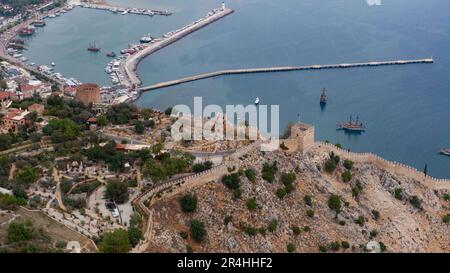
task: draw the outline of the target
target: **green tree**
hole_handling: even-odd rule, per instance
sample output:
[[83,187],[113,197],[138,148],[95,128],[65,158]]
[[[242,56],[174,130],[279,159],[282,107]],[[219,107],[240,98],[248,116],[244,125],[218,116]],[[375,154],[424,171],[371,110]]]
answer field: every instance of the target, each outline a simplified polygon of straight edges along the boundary
[[333,173],[337,166],[336,162],[333,160],[330,159],[326,161],[325,166],[325,170],[329,173]]
[[128,235],[129,241],[132,247],[136,246],[143,237],[142,232],[139,227],[129,227],[128,230]]
[[312,206],[312,197],[309,195],[305,195],[303,199],[306,205],[311,206]]
[[287,246],[287,250],[290,254],[291,253],[296,251],[296,247],[293,243],[289,243]]
[[335,213],[339,213],[341,208],[341,201],[339,196],[337,195],[332,195],[329,197],[328,204],[329,208],[335,211],[337,212]]
[[278,220],[274,219],[272,219],[269,224],[268,226],[268,230],[271,232],[273,232],[277,229],[278,225]]
[[351,175],[350,171],[346,170],[342,173],[341,177],[344,183],[345,182],[349,182],[352,178],[352,173]]
[[29,166],[30,165],[26,165],[26,166],[19,170],[17,174],[16,179],[17,182],[26,186],[28,186],[36,182],[40,174],[40,172],[38,168]]
[[33,222],[32,224],[31,220],[28,220],[24,222],[14,222],[9,225],[7,231],[7,236],[8,242],[12,243],[15,242],[28,241],[34,238],[37,234],[37,230],[33,227]]
[[293,172],[289,172],[291,173],[282,173],[281,178],[281,182],[286,186],[291,185],[294,181],[295,183],[296,178],[296,174]]
[[114,180],[110,180],[107,184],[104,197],[107,199],[111,199],[115,202],[119,204],[125,203],[128,199],[129,198],[128,189],[127,183],[119,181]]
[[212,168],[213,164],[211,161],[205,161],[205,162],[193,164],[192,169],[194,173],[199,173],[208,170]]
[[240,178],[238,174],[237,173],[233,173],[229,175],[224,175],[222,178],[222,183],[230,189],[235,190],[240,188]]
[[53,142],[57,143],[64,142],[71,140],[75,140],[79,136],[81,132],[81,126],[72,120],[67,118],[62,119],[54,119],[50,120],[48,124],[43,129],[43,133],[51,136]]
[[295,225],[294,224],[291,228],[294,234],[295,235],[299,235],[301,234],[301,230],[299,226]]
[[422,201],[417,197],[419,196],[412,196],[409,201],[410,201],[410,202],[413,206],[414,207],[418,209],[422,208],[421,207],[421,205]]
[[450,214],[446,214],[442,219],[443,223],[447,223],[446,224],[450,223]]
[[349,160],[345,160],[344,163],[344,167],[348,170],[350,171],[353,167],[354,163],[353,161]]
[[247,208],[250,210],[255,210],[257,207],[257,203],[255,198],[249,198],[247,201]]
[[165,115],[170,116],[172,112],[172,107],[167,107],[169,108],[166,108],[165,112],[164,110]]
[[106,126],[108,124],[108,120],[106,115],[104,114],[99,115],[97,118],[97,122],[96,120],[97,125],[102,126]]
[[[8,176],[10,171],[11,165],[11,159],[6,156],[0,156],[0,177],[4,176]],[[1,138],[0,140],[1,142]]]
[[131,246],[127,231],[126,231],[122,229],[117,229],[111,232],[105,232],[101,241],[99,247],[100,252],[107,253],[125,253],[130,251],[131,247]]
[[254,182],[256,179],[256,171],[252,168],[250,168],[245,170],[245,176],[250,180],[248,181]]
[[262,178],[270,183],[274,182],[275,180],[275,174],[277,173],[278,169],[276,162],[274,162],[271,164],[270,164],[266,162],[266,163],[263,164],[263,167],[261,172],[262,174]]
[[145,128],[142,122],[138,121],[136,123],[135,121],[134,129],[137,134],[143,134],[145,132]]
[[394,197],[399,200],[402,200],[403,198],[403,194],[402,196],[403,189],[401,188],[396,188],[394,191]]
[[193,212],[197,209],[197,205],[198,201],[196,195],[194,194],[186,194],[180,199],[180,203],[181,207],[184,212]]
[[195,219],[191,221],[191,234],[193,239],[198,242],[203,242],[206,236],[207,236],[207,232],[204,224],[202,221]]
[[285,188],[279,188],[278,190],[277,188],[276,194],[278,198],[283,199],[287,194],[287,193]]

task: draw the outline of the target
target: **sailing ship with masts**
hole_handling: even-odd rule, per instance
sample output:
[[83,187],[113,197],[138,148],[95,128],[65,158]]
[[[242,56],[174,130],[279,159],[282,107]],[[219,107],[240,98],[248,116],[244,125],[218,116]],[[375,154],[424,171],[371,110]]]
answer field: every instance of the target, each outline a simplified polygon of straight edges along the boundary
[[353,132],[357,133],[364,132],[366,129],[364,125],[360,120],[359,122],[359,115],[358,117],[357,115],[355,120],[353,119],[353,115],[350,115],[349,121],[345,122],[346,123],[338,124],[337,126],[337,130],[343,130],[347,132]]
[[95,52],[99,52],[100,50],[100,48],[96,46],[95,42],[91,43],[90,43],[87,49],[88,51]]

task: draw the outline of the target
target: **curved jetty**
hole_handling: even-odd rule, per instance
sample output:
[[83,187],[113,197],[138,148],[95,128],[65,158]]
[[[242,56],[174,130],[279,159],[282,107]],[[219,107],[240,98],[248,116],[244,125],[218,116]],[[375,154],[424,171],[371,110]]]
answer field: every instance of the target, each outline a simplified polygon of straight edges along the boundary
[[147,47],[126,59],[125,63],[122,69],[125,73],[131,86],[139,86],[141,82],[136,73],[137,66],[142,59],[149,55],[173,43],[189,34],[202,28],[234,12],[232,9],[226,8],[223,6],[222,8],[216,9],[209,13],[208,16],[198,20],[176,31],[166,34],[163,39],[150,43]]
[[243,74],[258,73],[281,72],[291,71],[308,70],[335,69],[342,68],[346,69],[351,68],[363,67],[386,66],[398,65],[415,64],[419,64],[434,63],[433,58],[425,58],[427,59],[407,60],[388,61],[378,62],[350,63],[342,64],[332,64],[320,65],[300,66],[275,67],[263,68],[239,69],[228,70],[224,70],[208,73],[187,77],[170,81],[163,82],[152,85],[139,88],[139,91],[146,91],[158,89],[176,85],[184,83],[220,76],[226,75]]

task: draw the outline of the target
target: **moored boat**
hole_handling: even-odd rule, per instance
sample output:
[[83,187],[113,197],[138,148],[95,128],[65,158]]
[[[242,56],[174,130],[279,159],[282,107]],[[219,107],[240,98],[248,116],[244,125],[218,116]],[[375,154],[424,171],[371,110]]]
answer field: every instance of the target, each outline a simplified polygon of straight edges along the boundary
[[35,32],[35,28],[31,26],[26,26],[28,27],[24,27],[18,30],[18,35],[23,36],[30,36],[34,34]]
[[323,88],[320,98],[320,105],[323,106],[327,103],[327,99],[326,90],[327,89]]
[[255,100],[254,104],[257,105],[259,105],[260,101],[259,97],[258,96]]
[[32,21],[32,25],[36,27],[44,27],[46,24],[47,23],[43,20],[37,20],[33,22]]
[[88,48],[87,49],[88,51],[95,52],[99,52],[100,50],[101,49],[94,44],[96,43],[90,43]]
[[142,43],[149,43],[154,39],[150,36],[145,36],[141,38],[140,41]]
[[337,130],[343,130],[347,132],[352,132],[357,133],[364,132],[366,129],[363,123],[359,121],[359,117],[357,116],[355,121],[353,121],[353,118],[351,114],[349,120],[349,121],[342,124],[338,124],[337,126]]

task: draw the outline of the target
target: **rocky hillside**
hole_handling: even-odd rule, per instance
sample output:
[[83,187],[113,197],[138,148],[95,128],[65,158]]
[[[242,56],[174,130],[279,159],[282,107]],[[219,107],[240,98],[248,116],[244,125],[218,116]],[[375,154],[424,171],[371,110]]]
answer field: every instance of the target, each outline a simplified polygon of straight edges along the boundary
[[[228,179],[227,186],[220,181],[211,182],[190,192],[196,196],[197,202],[194,212],[183,212],[180,200],[185,194],[161,200],[154,205],[154,227],[155,235],[148,249],[149,252],[289,252],[362,252],[370,250],[392,252],[450,252],[450,227],[449,223],[450,202],[448,193],[427,188],[419,181],[388,172],[370,164],[346,161],[342,158],[331,157],[328,151],[316,145],[306,154],[285,154],[282,150],[264,155],[259,151],[255,151],[240,159],[240,172]],[[199,220],[204,226],[207,235],[197,237],[192,234],[191,225],[193,220]],[[256,175],[254,180],[251,171],[244,171],[253,168]],[[277,168],[270,168],[274,161]]]

